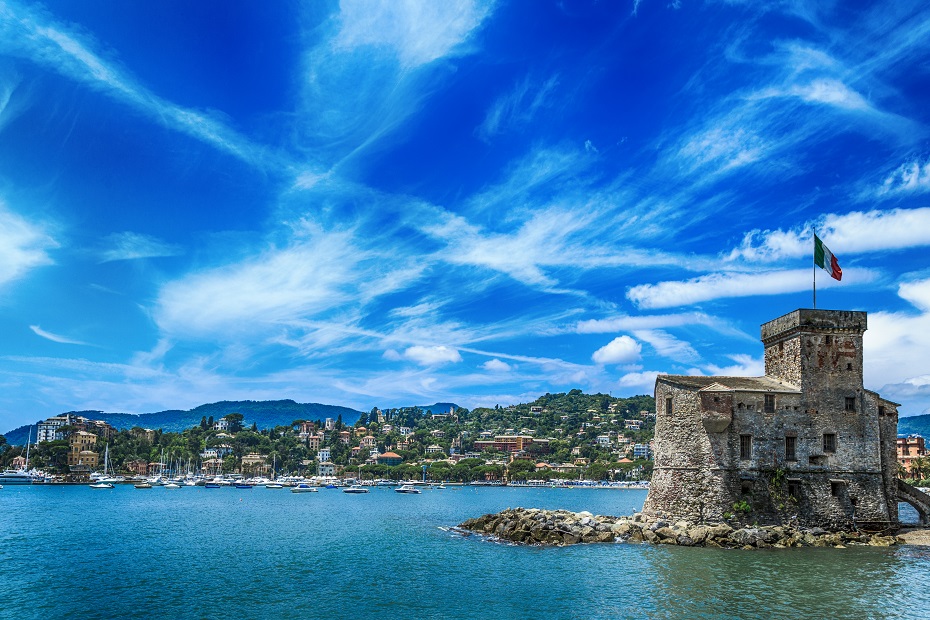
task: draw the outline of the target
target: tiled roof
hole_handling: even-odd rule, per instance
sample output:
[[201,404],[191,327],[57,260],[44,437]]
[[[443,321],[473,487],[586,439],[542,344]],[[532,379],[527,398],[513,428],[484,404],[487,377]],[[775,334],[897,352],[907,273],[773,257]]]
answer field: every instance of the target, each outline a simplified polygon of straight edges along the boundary
[[711,376],[667,375],[659,375],[656,380],[698,390],[717,391],[731,390],[738,391],[759,391],[773,393],[800,393],[800,387],[779,380],[772,377],[733,377]]

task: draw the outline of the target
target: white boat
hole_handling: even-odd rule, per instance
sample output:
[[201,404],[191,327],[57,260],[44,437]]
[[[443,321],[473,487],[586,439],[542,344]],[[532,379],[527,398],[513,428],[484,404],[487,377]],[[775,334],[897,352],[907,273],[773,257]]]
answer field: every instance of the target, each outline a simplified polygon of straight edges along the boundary
[[153,485],[146,481],[144,481],[134,485],[134,488],[139,489],[151,489]]
[[369,493],[369,489],[357,484],[344,488],[343,488],[342,492],[352,494],[360,494]]
[[90,488],[97,489],[114,489],[114,484],[107,482],[101,481],[93,484],[89,484]]
[[308,483],[300,483],[290,489],[292,493],[297,493],[318,492],[318,488]]
[[8,469],[0,472],[0,484],[21,485],[30,485],[34,483],[34,476],[27,472],[29,460],[29,452],[31,445],[31,427],[30,427],[27,441],[26,456],[25,464],[23,468],[16,470]]
[[162,486],[166,489],[177,489],[181,488],[181,485],[175,482],[169,482],[165,484]]
[[264,485],[266,489],[280,489],[284,488],[284,485],[280,483],[274,482],[270,482]]
[[421,490],[417,489],[417,488],[410,484],[404,484],[399,487],[393,490],[398,493],[413,494],[420,494]]
[[33,476],[28,473],[24,468],[19,470],[5,470],[0,473],[0,483],[12,485],[28,485],[33,484]]

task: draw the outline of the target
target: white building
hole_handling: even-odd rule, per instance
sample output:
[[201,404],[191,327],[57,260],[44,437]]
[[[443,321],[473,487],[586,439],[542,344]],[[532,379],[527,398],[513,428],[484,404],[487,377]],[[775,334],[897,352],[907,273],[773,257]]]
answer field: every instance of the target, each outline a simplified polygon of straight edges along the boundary
[[317,461],[323,462],[330,461],[331,457],[331,448],[321,448],[317,455]]

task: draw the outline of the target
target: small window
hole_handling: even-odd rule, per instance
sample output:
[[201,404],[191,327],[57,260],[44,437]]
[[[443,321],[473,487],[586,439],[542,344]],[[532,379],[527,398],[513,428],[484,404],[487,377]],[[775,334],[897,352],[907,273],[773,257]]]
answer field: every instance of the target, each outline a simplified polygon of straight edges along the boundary
[[789,436],[785,438],[785,459],[788,461],[797,461],[797,436]]
[[752,490],[752,482],[747,480],[741,482],[741,495],[747,495],[751,494]]
[[796,480],[789,480],[787,483],[787,489],[788,493],[792,498],[796,499],[800,499],[801,493],[801,486],[800,481]]
[[672,401],[672,397],[666,397],[665,406],[666,411],[666,415],[671,415],[673,410]]
[[780,341],[779,344],[779,351],[783,351],[784,349],[784,341]]
[[832,336],[830,335],[826,335],[825,340],[825,344],[828,346],[832,345]]
[[849,371],[851,371],[853,370],[853,366],[852,363],[847,363],[847,367],[845,368]]
[[881,417],[885,416],[885,407],[880,405],[878,408],[878,415]]
[[856,398],[848,396],[845,399],[845,411],[852,412],[856,411]]
[[740,436],[740,460],[748,460],[752,458],[752,435],[745,434]]
[[825,433],[823,436],[823,451],[826,453],[832,453],[836,451],[836,433]]
[[838,497],[841,495],[843,483],[842,482],[836,481],[831,481],[831,495],[834,497]]
[[775,394],[766,394],[764,397],[764,413],[775,413]]

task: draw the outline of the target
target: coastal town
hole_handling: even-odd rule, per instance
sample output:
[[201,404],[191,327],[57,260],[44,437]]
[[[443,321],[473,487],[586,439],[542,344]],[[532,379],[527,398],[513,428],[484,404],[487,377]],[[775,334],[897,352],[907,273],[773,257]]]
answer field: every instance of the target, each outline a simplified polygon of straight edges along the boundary
[[8,470],[27,470],[27,458],[35,479],[52,483],[92,483],[104,479],[117,482],[180,483],[205,484],[210,480],[227,486],[238,480],[260,485],[273,480],[292,482],[311,480],[321,484],[387,481],[417,481],[492,484],[577,484],[642,483],[651,475],[652,431],[655,422],[654,401],[651,397],[616,398],[603,394],[587,395],[576,389],[566,394],[547,394],[531,403],[471,410],[453,406],[441,411],[418,408],[373,409],[348,425],[340,417],[321,420],[294,420],[291,425],[260,429],[236,411],[215,419],[205,418],[198,425],[177,433],[138,427],[119,430],[107,422],[73,414],[55,415],[36,424],[36,438],[26,446],[8,447],[0,458]]

